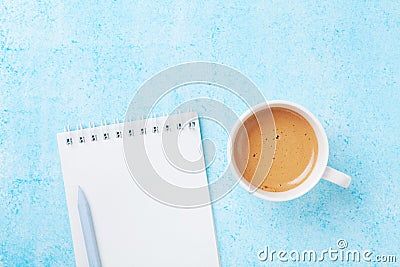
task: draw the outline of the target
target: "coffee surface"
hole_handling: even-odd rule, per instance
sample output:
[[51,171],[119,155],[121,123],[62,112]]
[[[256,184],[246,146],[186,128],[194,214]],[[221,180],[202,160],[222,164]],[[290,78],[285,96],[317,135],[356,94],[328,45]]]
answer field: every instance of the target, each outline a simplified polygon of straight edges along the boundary
[[[313,170],[316,162],[318,151],[318,142],[314,130],[307,120],[297,113],[288,109],[277,107],[272,107],[271,110],[275,125],[274,136],[271,137],[275,145],[271,145],[271,141],[268,135],[261,135],[260,125],[257,122],[254,115],[246,120],[244,124],[248,137],[247,162],[242,176],[249,182],[256,181],[263,181],[256,185],[263,190],[275,192],[280,192],[289,190],[299,185],[305,181]],[[272,163],[269,163],[268,170],[259,171],[266,166],[265,157],[260,157],[261,154],[273,156]],[[273,153],[271,150],[275,149]]]

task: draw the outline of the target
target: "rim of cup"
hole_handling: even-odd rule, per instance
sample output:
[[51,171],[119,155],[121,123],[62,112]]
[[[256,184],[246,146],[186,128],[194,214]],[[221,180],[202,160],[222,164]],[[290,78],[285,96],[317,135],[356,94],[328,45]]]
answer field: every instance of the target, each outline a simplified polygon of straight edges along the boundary
[[[227,150],[230,168],[235,179],[237,179],[241,186],[250,193],[259,198],[271,201],[288,201],[299,197],[305,194],[313,188],[320,180],[327,166],[329,151],[329,146],[327,136],[323,127],[319,120],[308,110],[304,107],[294,102],[283,100],[273,100],[256,105],[244,113],[235,124],[230,134],[228,149]],[[274,107],[279,107],[288,109],[298,113],[307,120],[314,130],[318,143],[318,153],[316,163],[312,171],[305,181],[296,187],[286,191],[278,192],[273,192],[267,191],[257,188],[249,183],[245,179],[241,174],[236,165],[233,152],[236,136],[241,126],[250,116],[259,111],[268,108],[272,108]]]

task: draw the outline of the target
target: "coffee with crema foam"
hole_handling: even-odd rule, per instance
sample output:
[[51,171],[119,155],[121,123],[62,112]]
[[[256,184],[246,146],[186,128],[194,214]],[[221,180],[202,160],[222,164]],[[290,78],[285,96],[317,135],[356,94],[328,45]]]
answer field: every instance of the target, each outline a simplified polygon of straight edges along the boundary
[[242,176],[250,183],[254,185],[254,181],[259,181],[256,186],[265,191],[278,192],[286,191],[294,188],[298,186],[306,180],[315,166],[318,154],[318,141],[315,133],[312,127],[306,119],[299,114],[289,109],[278,107],[270,107],[275,127],[272,131],[264,131],[261,124],[263,120],[257,120],[254,114],[244,122],[242,129],[246,129],[247,133],[247,142],[243,142],[245,134],[238,133],[239,140],[235,140],[235,146],[234,155],[237,165],[241,168]]

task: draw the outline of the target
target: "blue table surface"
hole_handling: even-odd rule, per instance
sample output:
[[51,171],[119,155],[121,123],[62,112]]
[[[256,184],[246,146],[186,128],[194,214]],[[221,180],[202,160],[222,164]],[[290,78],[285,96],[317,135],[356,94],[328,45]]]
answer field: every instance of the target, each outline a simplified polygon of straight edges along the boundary
[[[395,254],[400,262],[400,185],[399,181],[400,127],[400,1],[252,1],[234,1],[228,5],[221,2],[173,1],[160,2],[119,0],[109,1],[79,1],[17,0],[0,2],[0,266],[74,266],[73,250],[61,170],[56,141],[56,133],[62,131],[65,125],[123,118],[131,98],[144,81],[163,69],[180,63],[200,60],[221,63],[237,69],[254,81],[267,99],[283,99],[295,101],[310,109],[321,121],[327,133],[330,144],[329,165],[351,175],[354,181],[347,190],[322,180],[309,194],[291,202],[271,203],[255,198],[239,187],[213,206],[221,266],[267,266],[257,259],[257,252],[267,246],[271,249],[299,250],[337,248],[337,239],[345,239],[351,249],[371,249],[375,254]],[[223,131],[212,132],[204,122],[202,131],[214,133],[215,144],[221,147],[213,164],[208,170],[209,177],[218,176],[226,161],[223,151],[227,136]],[[224,97],[215,89],[204,92],[205,96],[220,98],[227,104],[233,103],[232,96]],[[191,96],[187,93],[174,96],[172,105]],[[346,263],[326,262],[325,266]],[[302,265],[290,261],[285,266]]]

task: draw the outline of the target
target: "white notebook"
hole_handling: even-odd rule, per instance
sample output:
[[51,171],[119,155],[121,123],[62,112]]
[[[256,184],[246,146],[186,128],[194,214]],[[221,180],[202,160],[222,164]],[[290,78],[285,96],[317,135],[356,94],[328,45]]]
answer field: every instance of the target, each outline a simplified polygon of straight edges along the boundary
[[[77,266],[88,266],[88,262],[77,204],[78,185],[82,188],[90,205],[102,266],[205,266],[210,267],[219,266],[217,247],[211,204],[198,208],[178,208],[163,204],[144,193],[132,177],[125,160],[124,147],[124,138],[130,138],[131,144],[128,148],[130,154],[135,154],[134,160],[137,167],[145,157],[149,157],[156,171],[168,175],[169,182],[186,187],[197,187],[208,183],[205,171],[193,172],[182,171],[171,165],[170,160],[166,158],[161,142],[164,131],[168,130],[170,135],[179,135],[178,142],[179,150],[182,154],[195,159],[201,158],[204,166],[200,132],[197,114],[192,112],[168,116],[169,129],[164,129],[167,117],[153,118],[131,123],[127,126],[121,123],[63,132],[57,135],[74,248],[74,252]],[[148,155],[136,154],[135,142],[143,142],[145,137],[145,146]],[[193,125],[180,124],[189,119],[193,121]],[[208,189],[205,197],[209,199]]]

